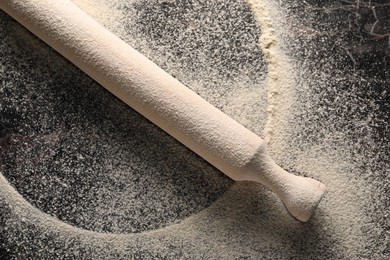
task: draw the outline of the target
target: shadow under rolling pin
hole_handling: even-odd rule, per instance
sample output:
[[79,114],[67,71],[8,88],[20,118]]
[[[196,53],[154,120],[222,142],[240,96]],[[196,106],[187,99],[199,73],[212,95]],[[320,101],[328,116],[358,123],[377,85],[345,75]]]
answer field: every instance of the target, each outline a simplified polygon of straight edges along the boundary
[[0,0],[0,7],[11,16],[120,99],[209,162],[228,176],[237,181],[252,181],[264,184],[279,196],[290,213],[301,221],[307,221],[313,213],[325,192],[326,186],[314,179],[293,175],[284,170],[273,161],[267,152],[265,142],[258,136],[210,104],[130,46],[121,40],[90,17],[69,0],[58,1],[46,0]]

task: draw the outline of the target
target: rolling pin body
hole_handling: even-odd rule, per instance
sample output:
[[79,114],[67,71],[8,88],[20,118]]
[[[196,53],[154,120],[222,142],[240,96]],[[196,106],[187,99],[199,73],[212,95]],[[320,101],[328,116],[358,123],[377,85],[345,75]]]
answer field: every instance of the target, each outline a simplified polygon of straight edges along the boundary
[[[300,220],[305,221],[309,218],[320,199],[325,188],[321,183],[311,179],[299,177],[288,173],[275,164],[266,152],[264,141],[258,136],[210,104],[130,46],[106,29],[71,2],[67,0],[56,1],[52,0],[0,0],[0,7],[15,19],[95,80],[127,104],[226,174],[234,180],[247,180],[259,182],[266,185],[279,195],[291,213]],[[296,200],[293,194],[298,194]]]

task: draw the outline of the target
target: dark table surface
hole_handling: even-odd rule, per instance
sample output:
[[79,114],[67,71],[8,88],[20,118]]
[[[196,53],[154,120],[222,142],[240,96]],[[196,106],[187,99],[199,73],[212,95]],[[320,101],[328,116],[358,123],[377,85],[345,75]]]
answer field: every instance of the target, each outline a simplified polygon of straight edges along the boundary
[[[282,78],[292,74],[287,86],[278,86],[280,93],[275,97],[269,95],[267,76],[271,67],[259,44],[262,28],[257,24],[255,12],[243,1],[134,1],[76,0],[77,4],[108,28],[211,103],[259,135],[270,139],[269,148],[276,161],[289,171],[321,180],[328,186],[328,192],[312,219],[307,223],[300,223],[290,216],[275,195],[260,185],[253,183],[235,183],[112,95],[3,12],[0,15],[0,259],[71,259],[122,258],[269,259],[389,259],[389,134],[390,38],[389,1],[378,1],[373,4],[342,1],[283,1],[276,3],[266,2],[283,53],[276,57],[284,59],[288,67],[280,67],[277,74]],[[268,113],[271,104],[275,105],[273,132],[263,132],[272,116]]]

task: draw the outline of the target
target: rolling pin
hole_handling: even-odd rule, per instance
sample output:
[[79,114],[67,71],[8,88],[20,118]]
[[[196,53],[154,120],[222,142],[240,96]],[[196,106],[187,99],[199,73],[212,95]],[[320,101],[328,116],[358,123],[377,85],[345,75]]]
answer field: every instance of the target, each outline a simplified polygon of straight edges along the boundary
[[0,8],[49,45],[104,87],[124,102],[199,155],[235,181],[254,181],[266,186],[278,195],[290,213],[299,220],[305,222],[310,218],[325,192],[326,188],[324,184],[311,178],[296,176],[284,170],[275,163],[268,153],[265,142],[258,136],[210,104],[133,48],[124,42],[85,13],[69,0],[0,0]]

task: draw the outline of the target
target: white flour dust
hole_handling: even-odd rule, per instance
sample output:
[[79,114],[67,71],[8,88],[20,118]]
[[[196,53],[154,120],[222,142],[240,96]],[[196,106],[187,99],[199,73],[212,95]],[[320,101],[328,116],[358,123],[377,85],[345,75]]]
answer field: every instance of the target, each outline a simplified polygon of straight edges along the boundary
[[[273,154],[286,168],[291,168],[295,171],[319,179],[328,186],[328,193],[318,209],[316,221],[323,220],[322,226],[326,234],[336,241],[332,250],[346,257],[356,257],[364,253],[364,245],[369,237],[363,238],[362,227],[370,225],[364,209],[370,205],[370,195],[372,191],[370,185],[361,180],[348,176],[359,175],[359,168],[348,160],[349,147],[347,143],[342,146],[334,146],[332,134],[325,138],[320,146],[312,144],[308,141],[300,140],[306,144],[301,145],[287,144],[292,138],[299,122],[294,120],[294,111],[302,109],[296,96],[296,90],[302,86],[297,85],[306,83],[300,79],[299,84],[296,79],[301,68],[297,67],[286,54],[286,46],[291,42],[286,42],[285,31],[282,20],[285,14],[279,10],[277,4],[269,1],[250,0],[249,3],[259,23],[262,33],[259,42],[267,64],[266,94],[267,100],[266,121],[262,135],[268,143]],[[233,111],[246,111],[240,113],[232,112],[232,116],[237,120],[247,125],[255,131],[259,132],[250,120],[256,119],[247,116],[257,112],[249,110],[251,104],[264,97],[259,95],[260,90],[249,92],[243,90],[241,95],[238,90],[230,95],[233,99],[234,106],[225,108],[226,112]],[[96,18],[105,22],[106,17],[114,17],[119,13],[114,11]],[[305,61],[307,67],[310,68],[310,61]],[[89,8],[93,10],[95,5],[90,5]],[[311,147],[305,150],[301,147]],[[242,107],[245,103],[248,107]]]
[[[271,153],[277,162],[289,171],[320,180],[327,186],[328,191],[310,222],[305,224],[299,223],[290,216],[276,197],[265,188],[249,183],[236,183],[221,197],[210,206],[176,224],[155,230],[121,235],[89,231],[66,224],[34,208],[7,185],[2,188],[4,192],[0,198],[0,204],[6,199],[15,204],[11,215],[14,221],[7,221],[7,232],[21,235],[11,239],[13,243],[35,242],[42,255],[55,255],[45,240],[50,240],[55,247],[57,256],[67,255],[74,257],[84,253],[90,257],[102,258],[130,257],[137,253],[140,258],[162,257],[171,258],[257,258],[265,257],[285,259],[311,259],[316,258],[353,259],[378,256],[370,251],[370,245],[377,237],[378,229],[367,214],[375,207],[375,187],[363,178],[369,174],[363,172],[356,161],[367,162],[372,166],[376,163],[373,152],[368,150],[365,154],[353,153],[355,148],[346,133],[335,131],[332,127],[319,129],[320,123],[310,114],[304,121],[298,117],[318,102],[310,88],[314,85],[330,89],[333,75],[324,73],[320,78],[310,74],[316,60],[300,61],[292,58],[291,49],[302,47],[288,38],[290,28],[286,24],[287,8],[282,8],[275,1],[248,0],[249,5],[262,33],[258,40],[252,41],[261,49],[266,66],[258,68],[255,82],[251,82],[243,72],[237,79],[230,81],[217,79],[211,84],[212,76],[225,68],[216,62],[214,68],[199,67],[199,72],[186,68],[187,63],[174,62],[178,57],[170,53],[163,40],[161,46],[153,46],[153,41],[140,38],[139,28],[125,27],[135,22],[134,10],[125,9],[138,1],[72,0],[81,8],[128,43],[157,63],[214,105],[256,133],[264,137],[270,147]],[[185,32],[190,34],[196,32],[190,15],[188,19],[176,18],[185,25]],[[294,138],[309,133],[321,133],[320,141],[307,138]],[[201,53],[196,57],[208,66],[208,62],[201,50],[193,51]],[[97,194],[108,203],[115,204],[106,197],[106,189]],[[118,170],[118,177],[126,179],[125,171]],[[44,234],[40,240],[30,238],[37,236],[34,232]],[[176,1],[151,1],[169,5]],[[110,205],[99,210],[111,211],[114,206]],[[384,237],[382,244],[387,245],[390,241]],[[159,183],[155,180],[153,187],[158,189]],[[1,184],[7,182],[0,176]],[[24,233],[19,230],[31,230]],[[40,256],[39,252],[32,255]]]
[[[313,129],[318,130],[315,120],[309,124],[302,125],[298,117],[294,122],[294,114],[300,114],[308,107],[315,107],[316,100],[308,95],[304,102],[310,104],[305,107],[301,105],[302,97],[298,95],[306,85],[314,84],[323,88],[331,87],[333,76],[329,74],[319,79],[314,77],[306,76],[306,80],[298,77],[303,75],[302,70],[308,73],[312,73],[314,60],[304,60],[299,62],[283,57],[283,53],[288,52],[293,42],[289,41],[286,21],[284,17],[288,16],[278,4],[271,1],[249,1],[263,30],[267,28],[268,34],[263,34],[260,39],[261,45],[266,54],[269,66],[275,65],[274,71],[270,71],[268,76],[273,79],[280,77],[284,79],[280,82],[274,80],[275,88],[280,90],[279,100],[274,98],[275,105],[272,110],[281,111],[279,115],[270,113],[279,120],[291,120],[281,124],[278,120],[274,128],[284,127],[280,135],[271,135],[275,142],[280,144],[276,146],[286,148],[273,150],[277,159],[288,169],[321,180],[328,188],[327,194],[320,204],[317,214],[325,233],[336,241],[332,246],[332,250],[341,257],[356,258],[369,254],[366,245],[374,242],[375,230],[372,224],[372,220],[368,217],[367,212],[372,210],[373,204],[371,194],[375,193],[375,188],[363,178],[355,177],[363,175],[361,167],[356,163],[359,159],[351,160],[351,154],[355,148],[351,145],[347,134],[335,131],[330,127],[328,131],[319,144],[308,139],[293,140],[294,135],[299,136],[299,132],[309,131]],[[372,151],[368,156],[360,155],[361,162],[370,160],[370,157],[376,157]],[[285,119],[284,113],[289,113],[289,119]],[[373,232],[367,232],[371,227]],[[272,85],[268,85],[271,90],[272,94]],[[332,63],[338,60],[331,60]],[[273,61],[277,61],[281,59],[279,63]]]

